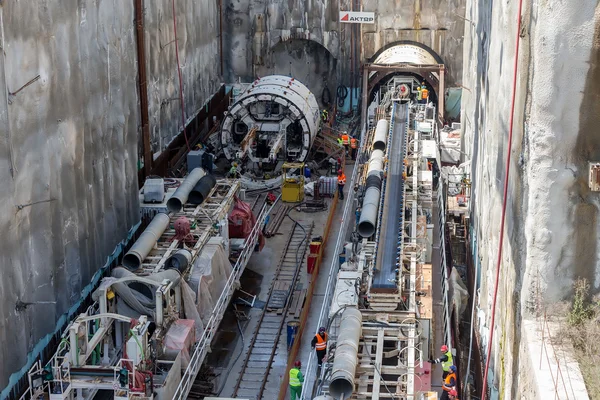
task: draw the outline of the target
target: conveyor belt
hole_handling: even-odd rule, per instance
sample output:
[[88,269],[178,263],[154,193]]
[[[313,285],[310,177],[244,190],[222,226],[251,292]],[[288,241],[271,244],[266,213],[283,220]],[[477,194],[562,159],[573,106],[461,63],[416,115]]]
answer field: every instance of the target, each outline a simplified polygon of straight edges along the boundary
[[377,255],[376,267],[377,273],[373,276],[372,289],[393,289],[397,287],[395,280],[396,276],[395,269],[399,267],[399,256],[403,233],[401,229],[404,209],[404,182],[402,178],[406,139],[407,106],[404,104],[394,103],[391,122],[391,145],[388,153],[389,157],[387,171],[386,186],[381,223]]

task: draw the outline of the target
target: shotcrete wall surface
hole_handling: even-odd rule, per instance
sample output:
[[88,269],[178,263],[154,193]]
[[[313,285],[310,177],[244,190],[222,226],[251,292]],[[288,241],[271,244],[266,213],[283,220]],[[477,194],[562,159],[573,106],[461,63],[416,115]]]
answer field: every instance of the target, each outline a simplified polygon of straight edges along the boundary
[[[0,2],[0,93],[0,181],[4,185],[0,197],[0,264],[2,268],[0,314],[0,388],[5,388],[11,375],[25,366],[27,356],[45,335],[53,332],[59,319],[81,296],[81,291],[138,219],[137,167],[140,119],[134,13],[134,1],[98,0]],[[169,0],[145,1],[146,46],[151,124],[155,151],[162,150],[181,127],[179,89],[174,52],[172,14]],[[190,119],[219,86],[218,17],[215,1],[195,2],[178,2],[178,31],[187,113]]]
[[[149,1],[145,0],[145,37],[147,60],[146,67],[148,84],[149,112],[153,152],[161,152],[182,129],[181,104],[179,97],[180,90],[175,49],[175,38],[173,22],[172,0]],[[199,111],[221,85],[219,47],[219,21],[217,1],[177,0],[176,5],[177,41],[182,76],[186,121],[189,122]]]
[[[600,283],[598,273],[598,199],[587,190],[587,161],[600,158],[600,137],[597,133],[599,104],[598,89],[600,83],[598,30],[599,14],[597,0],[552,3],[524,0],[510,182],[494,341],[491,351],[492,357],[491,387],[503,399],[517,398],[524,393],[525,398],[544,398],[541,391],[520,392],[524,383],[534,380],[527,362],[519,362],[519,351],[529,352],[534,335],[522,333],[522,320],[569,296],[573,280],[580,276],[589,278],[597,291]],[[467,151],[472,158],[473,204],[473,233],[476,237],[482,270],[478,325],[483,345],[487,347],[499,233],[509,122],[517,21],[518,3],[483,0],[468,0],[465,25],[462,123]]]

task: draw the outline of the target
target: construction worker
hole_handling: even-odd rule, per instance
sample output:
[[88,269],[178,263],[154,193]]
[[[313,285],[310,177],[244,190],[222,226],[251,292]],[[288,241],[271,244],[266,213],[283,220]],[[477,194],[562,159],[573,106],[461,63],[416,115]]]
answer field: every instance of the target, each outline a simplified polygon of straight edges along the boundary
[[421,91],[422,99],[424,104],[427,104],[428,100],[428,96],[429,92],[425,84],[425,82],[423,82],[421,86]]
[[450,392],[453,391],[456,393],[457,379],[456,372],[457,370],[455,365],[450,366],[448,375],[444,378],[442,386],[443,391],[440,400],[449,400]]
[[452,354],[447,345],[441,345],[441,352],[443,353],[441,357],[434,360],[432,359],[428,360],[428,362],[433,364],[442,363],[443,374],[442,377],[444,380],[449,372],[450,366],[453,366],[453,358]]
[[352,160],[355,160],[356,158],[357,149],[358,145],[358,142],[356,138],[352,137],[350,140],[351,154]]
[[341,136],[338,136],[337,141],[338,145],[341,147],[343,147],[343,141]]
[[451,390],[449,393],[449,399],[452,400],[459,400],[458,398],[458,394],[456,390]]
[[339,199],[342,200],[344,199],[344,194],[343,192],[344,186],[346,182],[346,177],[342,170],[338,170],[338,191]]
[[419,86],[415,89],[417,90],[416,100],[417,98],[417,103],[420,104],[422,100],[422,91],[421,86]]
[[301,361],[295,361],[294,367],[290,369],[289,376],[289,381],[291,400],[295,400],[297,396],[300,400],[302,389],[302,384],[304,381],[304,377],[300,370],[301,366]]
[[341,136],[343,146],[345,147],[345,151],[346,157],[348,154],[348,149],[350,141],[349,135],[348,135],[345,131]]
[[324,327],[320,327],[317,334],[313,338],[311,342],[311,348],[316,349],[316,353],[319,367],[320,365],[321,367],[324,357],[325,359],[326,353],[328,336]]
[[234,162],[231,167],[229,171],[229,177],[233,178],[237,178],[239,175],[238,169],[237,168],[238,166],[236,162]]
[[327,122],[328,120],[328,112],[325,108],[323,111],[322,109],[321,117],[323,122]]

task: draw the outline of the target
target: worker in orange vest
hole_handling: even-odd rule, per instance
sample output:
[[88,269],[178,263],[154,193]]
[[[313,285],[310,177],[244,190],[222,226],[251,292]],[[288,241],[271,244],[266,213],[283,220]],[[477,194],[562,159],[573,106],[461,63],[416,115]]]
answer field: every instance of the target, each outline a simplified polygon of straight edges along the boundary
[[358,145],[358,141],[353,136],[350,140],[351,154],[352,159],[355,160],[356,158],[357,149]]
[[324,358],[325,358],[326,354],[328,336],[324,327],[320,327],[317,334],[313,338],[311,343],[311,347],[316,350],[317,359],[318,361],[318,365],[321,366]]
[[338,170],[338,195],[340,200],[343,200],[344,198],[344,194],[343,192],[344,186],[346,182],[346,177],[342,170]]
[[345,154],[348,155],[349,137],[350,136],[346,133],[343,133],[341,136],[343,146],[345,147]]
[[429,92],[425,84],[425,82],[423,82],[421,86],[421,91],[422,101],[425,105],[426,104],[428,103],[428,96]]
[[450,398],[449,396],[451,391],[455,391],[458,383],[456,373],[457,369],[455,365],[451,365],[449,369],[449,373],[448,374],[443,381],[443,385],[442,386],[443,392],[440,400],[449,400]]

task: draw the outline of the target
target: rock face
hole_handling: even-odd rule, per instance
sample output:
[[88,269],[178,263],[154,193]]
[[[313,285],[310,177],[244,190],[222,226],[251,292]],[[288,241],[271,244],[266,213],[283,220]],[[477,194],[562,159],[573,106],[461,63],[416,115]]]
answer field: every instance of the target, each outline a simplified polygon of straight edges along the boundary
[[[25,366],[27,354],[48,334],[54,331],[59,319],[81,296],[81,291],[138,219],[137,171],[140,116],[137,80],[138,74],[134,18],[134,1],[66,1],[0,2],[0,43],[2,50],[0,61],[0,179],[4,187],[0,195],[0,229],[3,233],[0,249],[0,295],[0,342],[4,351],[0,363],[0,387],[6,387],[11,374]],[[151,128],[154,151],[161,151],[178,132],[181,120],[171,5],[171,0],[145,1],[146,46]],[[178,32],[187,116],[191,117],[219,87],[218,23],[217,2],[177,1]]]
[[[600,160],[600,136],[597,131],[600,105],[598,91],[600,83],[598,28],[600,15],[597,0],[584,0],[576,3],[546,3],[525,0],[523,11],[520,54],[518,62],[516,102],[506,225],[492,357],[491,383],[503,398],[516,398],[520,381],[530,381],[526,367],[519,362],[519,349],[527,344],[521,342],[521,321],[543,308],[569,296],[573,280],[578,277],[587,277],[597,291],[600,285],[598,263],[598,197],[587,188],[588,162]],[[468,0],[464,47],[463,98],[462,124],[468,151],[472,157],[473,203],[473,234],[476,238],[478,259],[482,270],[479,322],[478,328],[487,346],[498,244],[508,137],[516,39],[518,3],[481,0]]]

